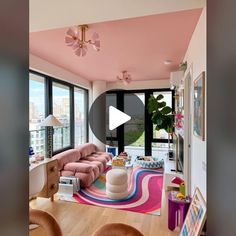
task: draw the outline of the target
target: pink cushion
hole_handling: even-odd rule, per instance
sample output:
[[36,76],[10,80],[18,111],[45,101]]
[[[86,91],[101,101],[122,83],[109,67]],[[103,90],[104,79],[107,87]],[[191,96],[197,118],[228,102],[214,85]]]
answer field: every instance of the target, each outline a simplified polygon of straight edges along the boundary
[[79,178],[80,182],[80,186],[83,187],[81,188],[88,187],[94,182],[95,178],[94,174],[92,171],[91,174],[86,173],[82,173],[78,172],[74,175],[78,178]]
[[61,172],[60,170],[60,176],[74,176],[74,172],[72,171],[66,171],[62,170]]
[[76,172],[89,173],[93,170],[93,166],[85,163],[77,162],[70,162],[72,163],[68,163],[64,166],[64,170],[70,171],[74,171],[74,173]]
[[86,156],[91,154],[97,151],[97,149],[96,145],[95,145],[91,143],[85,143],[87,144],[80,145],[77,147],[75,148],[79,151],[80,151],[82,157],[86,157]]
[[71,150],[67,150],[60,153],[52,157],[54,158],[51,159],[57,159],[58,161],[58,166],[59,170],[62,170],[65,164],[69,163],[70,162],[74,162],[78,161],[81,157],[81,156],[80,152],[76,149],[69,149]]
[[93,167],[93,170],[95,178],[97,178],[100,174],[102,169],[101,164],[102,163],[96,163],[81,159],[80,162],[81,163],[87,164]]
[[81,159],[81,160],[84,159],[82,160],[87,160],[92,162],[93,161],[98,161],[102,163],[104,167],[105,170],[107,161],[105,157],[99,157],[101,156],[95,157],[92,155],[90,156],[88,156]]
[[112,154],[111,153],[103,152],[97,152],[92,155],[95,157],[105,157],[107,161],[111,160],[112,158]]

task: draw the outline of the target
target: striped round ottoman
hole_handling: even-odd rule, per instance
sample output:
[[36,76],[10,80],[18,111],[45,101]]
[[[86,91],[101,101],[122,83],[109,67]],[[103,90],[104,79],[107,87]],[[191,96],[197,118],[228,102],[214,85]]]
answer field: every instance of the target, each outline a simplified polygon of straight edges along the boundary
[[120,169],[116,168],[118,169],[112,169],[106,173],[106,194],[108,198],[116,200],[126,198],[128,195],[128,178],[127,171],[124,169]]

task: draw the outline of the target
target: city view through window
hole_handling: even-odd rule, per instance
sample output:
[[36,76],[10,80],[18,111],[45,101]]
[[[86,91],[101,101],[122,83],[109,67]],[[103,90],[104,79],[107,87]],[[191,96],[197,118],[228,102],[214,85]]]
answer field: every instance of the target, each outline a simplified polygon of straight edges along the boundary
[[[87,95],[85,90],[71,85],[65,85],[58,82],[52,82],[52,99],[51,103],[53,114],[63,125],[63,127],[54,127],[53,136],[53,151],[59,150],[63,148],[71,146],[73,142],[77,145],[81,144],[86,142],[87,138],[86,108],[86,95]],[[35,154],[39,154],[46,155],[45,151],[46,147],[46,134],[45,127],[41,127],[40,123],[45,119],[46,115],[45,107],[50,103],[49,99],[46,99],[45,84],[47,78],[30,72],[29,91],[30,96],[29,103],[29,125],[30,141],[29,145],[33,148]],[[70,93],[72,87],[74,91],[74,107],[71,106],[71,100]],[[74,122],[74,137],[71,137],[71,128],[72,126],[71,121]],[[74,119],[71,119],[73,113],[74,115]]]
[[41,127],[40,124],[43,120],[45,117],[45,80],[43,77],[35,75],[36,74],[30,74],[29,89],[30,100],[29,101],[29,119],[30,141],[30,146],[32,146],[35,153],[45,155],[45,135],[46,135],[44,127]]

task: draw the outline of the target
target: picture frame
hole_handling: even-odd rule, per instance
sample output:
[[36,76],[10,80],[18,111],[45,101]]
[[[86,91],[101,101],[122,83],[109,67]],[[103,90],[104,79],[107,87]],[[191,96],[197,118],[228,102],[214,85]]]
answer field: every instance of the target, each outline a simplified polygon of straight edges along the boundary
[[196,188],[187,214],[185,220],[181,229],[180,236],[200,236],[206,220],[207,213],[207,209],[205,200],[202,195],[199,189],[200,188]]
[[205,72],[203,72],[195,79],[194,84],[194,91],[193,95],[194,99],[193,98],[194,105],[193,124],[193,132],[195,136],[200,138],[203,142],[205,139]]

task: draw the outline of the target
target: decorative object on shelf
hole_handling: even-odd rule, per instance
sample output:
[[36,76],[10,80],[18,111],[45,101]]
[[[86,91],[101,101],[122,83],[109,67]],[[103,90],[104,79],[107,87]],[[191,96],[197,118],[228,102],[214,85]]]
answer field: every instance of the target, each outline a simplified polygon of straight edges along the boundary
[[187,61],[183,62],[179,64],[179,68],[180,70],[185,72],[187,68]]
[[184,117],[181,113],[177,113],[175,116],[175,127],[178,129],[182,129],[183,127],[183,117]]
[[174,116],[172,113],[172,108],[166,105],[166,102],[162,101],[161,100],[165,97],[161,94],[156,97],[156,99],[152,94],[150,97],[148,101],[148,111],[152,116],[151,118],[156,130],[158,131],[162,129],[164,129],[168,134],[168,141],[169,157],[170,155],[170,136],[173,132],[174,126]]
[[40,126],[43,126],[47,127],[47,137],[48,135],[47,140],[48,140],[47,147],[47,157],[50,158],[52,157],[52,145],[53,131],[53,127],[62,126],[64,125],[54,116],[53,115],[49,115],[45,120],[41,122]]
[[126,152],[122,152],[118,155],[124,158],[127,158],[128,157],[128,153]]
[[177,71],[175,71],[170,73],[170,87],[173,91],[174,90],[176,89],[176,90],[183,87],[183,82],[184,72],[181,70]]
[[184,198],[186,197],[185,192],[185,184],[184,180],[178,177],[174,177],[171,182],[172,183],[179,185],[179,190],[180,194],[179,196],[180,198]]
[[29,147],[28,154],[30,158],[34,155],[35,155],[33,148],[34,147]]
[[92,38],[93,39],[87,40],[86,41],[85,33],[88,28],[88,25],[79,25],[81,26],[73,27],[69,28],[66,33],[65,40],[65,44],[66,42],[67,46],[71,46],[77,56],[85,56],[88,50],[87,44],[88,45],[92,45],[94,49],[94,50],[99,51],[100,49],[100,45],[99,34],[95,32],[93,33]]
[[206,220],[206,211],[207,213],[206,203],[199,189],[197,187],[193,196],[192,201],[188,210],[185,220],[181,229],[180,236],[198,236],[202,235],[201,232],[203,228],[204,224]]
[[119,166],[124,167],[125,165],[125,160],[122,158],[113,158],[112,161],[112,166]]
[[205,139],[205,72],[202,72],[197,78],[194,82],[194,114],[193,123],[194,135],[198,137],[202,140],[204,141]]
[[37,161],[41,161],[44,160],[44,156],[39,154],[38,153],[35,157],[36,162]]
[[122,70],[122,77],[117,76],[117,79],[122,82],[123,82],[124,85],[127,85],[131,82],[132,78],[131,80],[131,75],[129,74],[128,73],[125,69],[123,72]]
[[116,156],[116,150],[117,148],[113,146],[107,146],[107,152],[112,154],[113,157]]

